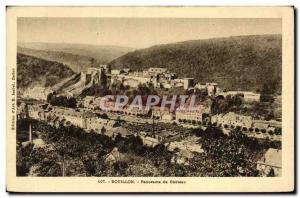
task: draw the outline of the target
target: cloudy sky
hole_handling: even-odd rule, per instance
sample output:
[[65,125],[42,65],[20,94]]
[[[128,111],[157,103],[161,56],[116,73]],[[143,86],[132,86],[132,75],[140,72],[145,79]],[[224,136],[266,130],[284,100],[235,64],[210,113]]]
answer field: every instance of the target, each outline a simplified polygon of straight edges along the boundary
[[112,45],[136,48],[143,48],[158,44],[162,44],[189,40],[245,35],[274,34],[281,34],[281,19],[200,19],[152,18],[154,19],[136,18],[18,18],[18,42],[43,42],[66,43],[77,43],[99,45]]

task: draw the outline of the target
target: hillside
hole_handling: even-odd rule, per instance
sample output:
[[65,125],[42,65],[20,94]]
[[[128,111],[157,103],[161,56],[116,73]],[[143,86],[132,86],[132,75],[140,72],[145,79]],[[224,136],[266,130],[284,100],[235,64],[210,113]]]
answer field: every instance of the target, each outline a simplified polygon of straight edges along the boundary
[[73,71],[78,72],[83,71],[85,68],[90,67],[94,64],[99,64],[98,61],[94,60],[90,57],[88,57],[80,55],[76,55],[71,53],[67,53],[59,51],[52,51],[40,50],[25,48],[18,47],[18,53],[20,53],[31,56],[51,61],[55,61],[69,66]]
[[58,83],[64,79],[69,77],[73,75],[74,73],[69,67],[63,64],[57,62],[49,61],[19,53],[17,55],[17,83],[18,89],[26,88],[32,86],[43,86],[47,87],[52,86]]
[[167,68],[172,72],[177,73],[179,77],[192,77],[201,83],[210,82],[215,82],[219,83],[221,87],[231,90],[243,90],[256,91],[262,88],[262,85],[266,83],[274,86],[278,93],[281,89],[281,35],[257,35],[255,36],[243,36],[202,40],[195,40],[182,42],[178,43],[159,45],[144,49],[134,51],[116,59],[109,63],[113,68],[130,68],[135,70],[139,70],[151,67],[162,67]]
[[70,66],[73,71],[78,73],[78,72],[83,71],[88,67],[96,66],[100,64],[106,64],[116,58],[125,54],[132,49],[128,48],[115,46],[102,46],[79,44],[74,44],[52,43],[18,43],[18,52],[24,54],[52,61],[56,61]]

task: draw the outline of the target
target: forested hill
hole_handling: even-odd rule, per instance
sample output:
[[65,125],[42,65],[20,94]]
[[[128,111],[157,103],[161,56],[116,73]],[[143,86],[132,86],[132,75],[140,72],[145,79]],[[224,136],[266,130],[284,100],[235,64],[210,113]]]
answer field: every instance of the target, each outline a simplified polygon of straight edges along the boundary
[[64,79],[73,75],[74,73],[69,67],[63,64],[57,62],[49,61],[19,53],[17,55],[17,84],[18,88],[26,88],[32,86],[46,86],[44,87],[52,86],[58,83]]
[[268,84],[275,92],[280,92],[281,88],[281,67],[282,63],[281,46],[281,35],[255,35],[253,36],[242,36],[234,37],[199,40],[195,40],[169,44],[158,45],[148,48],[130,52],[112,61],[110,64],[113,68],[130,68],[135,70],[139,70],[151,67],[161,67],[168,68],[171,72],[175,72],[181,77],[192,77],[201,83],[210,82],[218,82],[220,86],[229,90],[243,90],[256,91],[262,88],[263,84]]

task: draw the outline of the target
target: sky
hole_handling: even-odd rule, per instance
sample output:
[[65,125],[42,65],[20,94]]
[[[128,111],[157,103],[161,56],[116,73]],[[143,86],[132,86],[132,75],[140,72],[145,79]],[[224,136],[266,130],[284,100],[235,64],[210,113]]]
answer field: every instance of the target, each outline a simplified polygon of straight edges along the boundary
[[171,43],[189,40],[193,40],[222,37],[245,35],[276,34],[281,34],[281,19],[229,19],[183,18],[18,18],[17,29],[18,27],[18,42],[40,42],[63,43],[74,43],[100,45],[111,45],[135,48],[145,48],[153,45]]

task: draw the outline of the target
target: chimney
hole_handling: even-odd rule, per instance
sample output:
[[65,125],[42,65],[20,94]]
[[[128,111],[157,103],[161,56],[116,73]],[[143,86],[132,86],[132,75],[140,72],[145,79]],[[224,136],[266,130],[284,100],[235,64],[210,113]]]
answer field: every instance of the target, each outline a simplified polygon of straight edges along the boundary
[[29,124],[29,142],[33,143],[32,142],[32,131],[31,124]]

